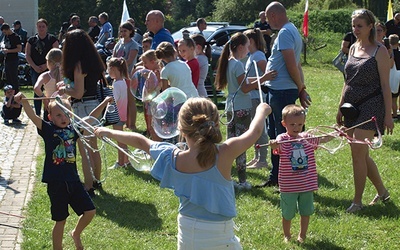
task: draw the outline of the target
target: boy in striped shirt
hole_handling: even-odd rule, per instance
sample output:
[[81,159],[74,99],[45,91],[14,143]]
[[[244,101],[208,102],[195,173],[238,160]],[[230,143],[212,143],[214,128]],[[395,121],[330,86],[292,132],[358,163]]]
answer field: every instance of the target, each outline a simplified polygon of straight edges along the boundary
[[291,225],[291,221],[294,217],[298,208],[301,217],[300,222],[300,231],[297,240],[299,243],[303,243],[306,237],[310,215],[314,214],[313,196],[313,192],[318,189],[317,174],[314,153],[318,144],[329,141],[333,137],[314,137],[306,132],[302,132],[303,127],[306,119],[306,111],[299,105],[292,104],[286,106],[282,111],[282,124],[288,131],[277,136],[276,140],[271,140],[270,144],[274,154],[280,155],[278,181],[281,199],[280,204],[282,212],[282,222],[285,242],[289,242],[291,235],[290,229]]

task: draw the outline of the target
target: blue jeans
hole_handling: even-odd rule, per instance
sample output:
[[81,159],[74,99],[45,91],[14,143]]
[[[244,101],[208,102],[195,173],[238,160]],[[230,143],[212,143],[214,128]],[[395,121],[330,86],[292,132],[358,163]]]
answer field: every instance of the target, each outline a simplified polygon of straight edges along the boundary
[[[36,115],[38,115],[40,118],[42,105],[42,100],[34,100],[34,107]],[[41,73],[37,73],[33,68],[30,68],[30,72],[31,78],[32,86],[34,86],[40,74]],[[34,98],[39,97],[35,92],[34,94]]]
[[[294,104],[298,97],[298,89],[279,90],[275,90],[269,89],[268,98],[268,102],[272,109],[272,113],[268,117],[268,134],[271,139],[275,139],[279,134],[287,132],[281,123],[282,119],[282,111],[284,107],[290,104]],[[279,155],[274,155],[271,150],[271,158],[272,168],[270,172],[269,180],[273,182],[278,183],[279,159]]]

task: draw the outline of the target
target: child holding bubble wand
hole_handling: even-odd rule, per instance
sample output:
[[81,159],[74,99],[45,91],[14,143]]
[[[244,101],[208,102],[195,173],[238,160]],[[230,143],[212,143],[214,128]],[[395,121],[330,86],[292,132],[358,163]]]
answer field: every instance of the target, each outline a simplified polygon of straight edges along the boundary
[[[22,92],[19,92],[15,97],[16,101],[22,105],[27,115],[32,121],[38,129],[38,134],[44,139],[46,156],[45,156],[42,182],[47,183],[47,191],[51,205],[51,214],[52,218],[55,222],[52,233],[52,239],[53,249],[62,249],[62,244],[66,220],[69,215],[68,204],[79,217],[75,228],[70,232],[70,236],[73,238],[76,249],[83,249],[81,238],[81,233],[91,222],[96,212],[93,202],[80,180],[77,169],[76,162],[76,142],[78,138],[78,134],[74,129],[69,118],[56,103],[56,101],[51,101],[48,106],[49,117],[49,121],[42,120],[34,111]],[[91,115],[98,116],[106,106],[112,99],[106,99],[93,110]],[[62,104],[71,109],[69,102],[63,99]]]
[[[234,224],[232,220],[236,215],[234,187],[231,177],[232,163],[236,158],[254,144],[264,128],[264,118],[272,112],[268,104],[260,104],[248,131],[236,137],[231,137],[221,144],[222,136],[220,129],[218,109],[212,101],[204,98],[190,98],[184,103],[179,112],[178,119],[180,134],[187,142],[188,148],[185,152],[179,149],[176,145],[164,142],[155,142],[138,133],[113,130],[104,127],[95,129],[96,137],[107,137],[143,150],[150,154],[155,161],[151,171],[152,176],[160,181],[161,187],[174,189],[175,193],[180,199],[180,203],[178,219],[178,249],[183,249],[184,246],[205,247],[213,247],[228,246],[232,249],[242,249],[238,239],[234,234]],[[207,238],[206,242],[198,238],[198,235],[203,235]]]
[[[284,241],[287,242],[291,240],[291,221],[295,216],[296,210],[298,209],[301,217],[300,222],[300,231],[297,240],[299,243],[303,243],[306,237],[306,233],[308,228],[310,215],[314,213],[313,196],[313,192],[318,189],[317,175],[314,151],[316,150],[319,143],[323,143],[333,139],[333,135],[331,136],[327,135],[323,137],[314,137],[306,132],[302,133],[302,129],[305,123],[306,113],[304,109],[300,106],[292,104],[285,107],[282,111],[282,124],[286,129],[287,132],[277,136],[276,140],[271,140],[269,144],[274,154],[280,155],[278,180],[281,198],[280,204],[282,212],[282,223],[284,235]],[[293,141],[293,139],[304,139],[306,140]]]
[[[247,78],[243,64],[240,60],[246,57],[249,51],[250,42],[246,35],[239,32],[232,36],[230,41],[225,46],[219,60],[217,73],[215,81],[216,87],[219,90],[228,89],[228,94],[226,102],[226,107],[228,120],[230,120],[227,125],[227,139],[241,135],[249,129],[249,125],[251,121],[251,116],[250,114],[252,106],[251,98],[249,92],[258,88],[258,83],[257,78]],[[236,160],[236,165],[239,181],[236,186],[239,189],[251,190],[251,184],[247,182],[246,169],[246,152],[243,152]],[[269,71],[261,77],[260,81],[271,79],[276,76],[276,71]]]
[[[127,87],[125,79],[129,79],[128,74],[128,68],[127,63],[125,59],[121,57],[120,58],[112,57],[107,63],[108,68],[108,72],[110,76],[113,80],[113,94],[118,110],[120,118],[120,122],[113,125],[113,129],[119,130],[123,131],[123,127],[127,120],[128,112],[127,108],[128,106],[128,98]],[[127,155],[120,151],[118,151],[118,160],[111,168],[125,167],[130,164]],[[126,144],[120,143],[117,145],[124,149],[127,148]]]

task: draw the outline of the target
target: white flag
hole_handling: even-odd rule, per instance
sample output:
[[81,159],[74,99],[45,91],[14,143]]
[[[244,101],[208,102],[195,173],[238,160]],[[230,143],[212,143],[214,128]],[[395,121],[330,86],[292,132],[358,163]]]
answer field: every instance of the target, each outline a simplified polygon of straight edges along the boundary
[[126,0],[124,0],[123,4],[123,8],[121,20],[121,24],[127,21],[130,17],[128,9],[126,4]]

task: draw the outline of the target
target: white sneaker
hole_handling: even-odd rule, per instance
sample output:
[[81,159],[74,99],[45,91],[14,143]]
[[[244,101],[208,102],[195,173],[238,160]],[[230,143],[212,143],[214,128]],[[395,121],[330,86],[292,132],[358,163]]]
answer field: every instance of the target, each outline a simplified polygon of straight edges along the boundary
[[252,186],[249,182],[245,181],[247,182],[237,183],[235,181],[234,186],[235,188],[239,190],[249,190],[253,187]]
[[263,162],[257,161],[257,162],[253,164],[246,167],[248,169],[257,169],[266,168],[268,167],[268,163],[267,162]]
[[107,169],[115,169],[125,167],[127,166],[127,164],[121,165],[117,162],[115,162],[113,166],[112,166]]

